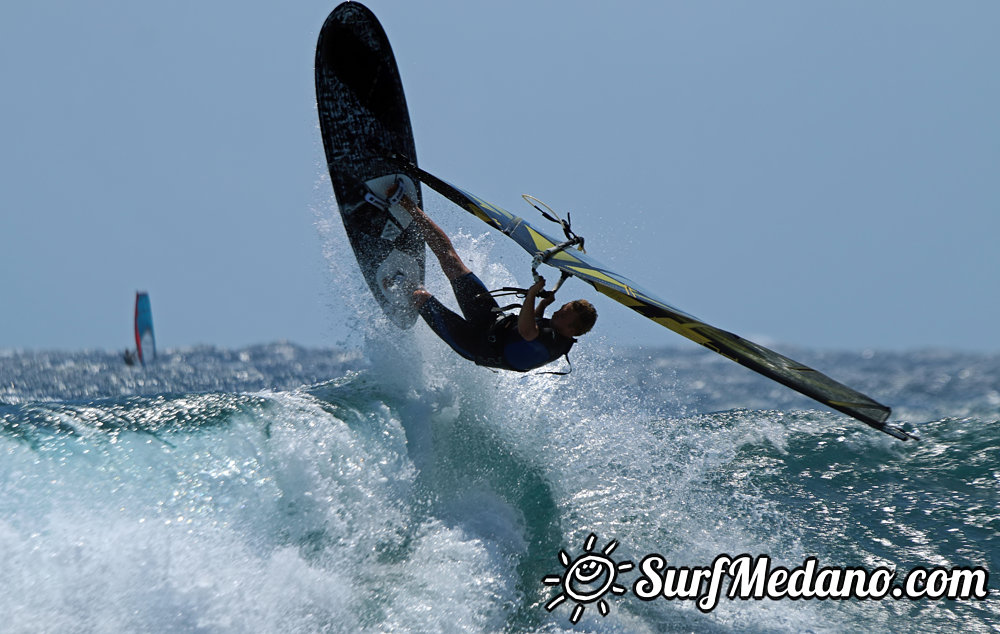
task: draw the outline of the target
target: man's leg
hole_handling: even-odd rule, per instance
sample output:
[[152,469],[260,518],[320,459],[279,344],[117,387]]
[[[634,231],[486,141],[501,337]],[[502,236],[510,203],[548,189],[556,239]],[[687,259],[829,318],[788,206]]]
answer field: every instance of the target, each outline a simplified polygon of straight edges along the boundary
[[418,292],[427,295],[418,308],[419,314],[433,331],[458,354],[467,359],[475,361],[478,354],[483,354],[480,350],[482,343],[482,339],[479,328],[447,308],[425,290],[420,289],[414,293],[415,300]]
[[[444,273],[451,283],[457,299],[465,315],[465,319],[446,308],[431,293],[420,287],[412,293],[412,303],[421,316],[437,335],[463,357],[475,361],[478,355],[487,356],[493,349],[480,349],[485,345],[484,330],[494,319],[493,308],[497,306],[496,302],[478,279],[459,257],[446,233],[435,223],[406,195],[399,202],[410,214],[425,241],[438,259]],[[396,185],[388,190],[388,196],[393,195]]]
[[431,250],[437,258],[444,273],[450,281],[462,276],[471,272],[457,254],[450,239],[440,227],[434,223],[409,197],[405,196],[400,200],[401,204],[410,214]]

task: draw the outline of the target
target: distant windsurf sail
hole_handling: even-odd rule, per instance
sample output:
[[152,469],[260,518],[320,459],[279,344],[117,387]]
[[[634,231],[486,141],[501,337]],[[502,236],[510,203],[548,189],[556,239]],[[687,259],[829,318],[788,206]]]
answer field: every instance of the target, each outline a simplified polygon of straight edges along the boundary
[[145,365],[147,360],[152,361],[156,359],[156,352],[151,309],[148,293],[144,292],[137,292],[135,307],[135,334],[137,355],[140,362]]
[[[653,321],[748,368],[894,437],[903,440],[914,437],[905,431],[886,423],[891,413],[889,408],[809,367],[762,346],[710,325],[663,302],[626,277],[612,271],[593,258],[577,250],[557,250],[545,263],[591,284],[595,289]],[[445,197],[511,238],[536,258],[560,244],[522,219],[401,159],[400,167]]]

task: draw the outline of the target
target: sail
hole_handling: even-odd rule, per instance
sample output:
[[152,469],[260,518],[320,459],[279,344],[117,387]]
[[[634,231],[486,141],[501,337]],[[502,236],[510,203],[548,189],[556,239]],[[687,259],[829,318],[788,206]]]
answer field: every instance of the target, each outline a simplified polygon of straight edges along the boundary
[[[750,369],[890,435],[903,440],[914,437],[903,430],[887,424],[891,409],[815,370],[765,347],[708,324],[662,301],[628,278],[609,269],[585,253],[575,250],[563,250],[554,254],[546,263],[589,283],[597,290],[653,321]],[[439,193],[512,239],[534,257],[563,242],[550,237],[524,220],[405,161],[399,166]]]
[[135,307],[135,334],[137,355],[141,363],[145,365],[147,360],[153,361],[156,357],[155,339],[153,329],[151,306],[148,293],[144,292],[137,292]]

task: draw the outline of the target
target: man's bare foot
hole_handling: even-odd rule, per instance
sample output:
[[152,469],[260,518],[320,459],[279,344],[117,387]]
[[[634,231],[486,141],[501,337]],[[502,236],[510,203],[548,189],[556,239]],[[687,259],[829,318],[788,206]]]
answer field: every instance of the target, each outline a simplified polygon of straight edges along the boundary
[[[412,208],[416,206],[407,194],[403,193],[399,200],[399,204],[405,209],[412,212]],[[400,186],[400,181],[397,180],[388,187],[386,195],[387,199],[390,200],[395,196]]]

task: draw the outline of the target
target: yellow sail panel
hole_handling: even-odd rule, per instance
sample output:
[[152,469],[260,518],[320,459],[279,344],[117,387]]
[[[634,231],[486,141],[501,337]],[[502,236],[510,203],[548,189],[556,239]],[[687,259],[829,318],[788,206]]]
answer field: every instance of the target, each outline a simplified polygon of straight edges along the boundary
[[563,267],[559,267],[586,279],[592,282],[603,283],[622,290],[628,297],[637,297],[636,292],[626,283],[610,276],[602,271],[591,267],[575,266],[567,266]]
[[595,289],[605,295],[647,317],[653,321],[703,346],[711,340],[699,333],[696,327],[701,322],[692,322],[685,318],[667,314],[659,316],[646,315],[644,311],[649,304],[633,296],[622,293],[609,286],[591,282]]
[[526,228],[530,236],[537,251],[544,251],[556,245],[552,240],[532,228],[533,227],[528,226]]

